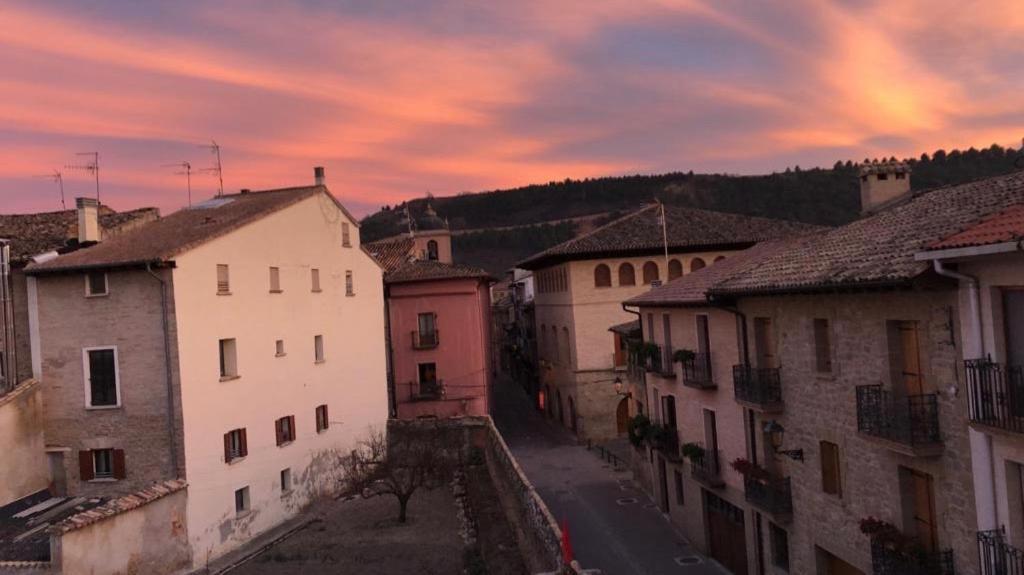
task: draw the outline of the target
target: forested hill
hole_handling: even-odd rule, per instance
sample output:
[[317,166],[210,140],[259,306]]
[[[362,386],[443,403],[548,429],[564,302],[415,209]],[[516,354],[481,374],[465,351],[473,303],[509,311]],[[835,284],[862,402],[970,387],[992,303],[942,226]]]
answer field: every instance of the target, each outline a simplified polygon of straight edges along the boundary
[[[456,235],[453,241],[454,258],[459,262],[483,267],[498,275],[516,261],[656,199],[671,204],[832,225],[846,223],[859,213],[859,188],[856,165],[851,161],[840,161],[831,168],[802,170],[798,167],[767,175],[747,176],[713,174],[675,173],[571,180],[511,189],[431,198],[431,202],[439,215],[448,220],[452,230],[480,230]],[[925,189],[1014,171],[1019,151],[994,145],[984,149],[940,151],[905,160],[912,166],[911,184],[914,189]],[[394,235],[408,229],[404,221],[405,207],[416,217],[425,209],[426,197],[391,207],[387,206],[362,220],[361,234],[364,242]],[[605,217],[582,224],[566,220],[606,213]],[[544,222],[556,222],[551,225],[535,226]],[[529,227],[496,230],[513,226]]]

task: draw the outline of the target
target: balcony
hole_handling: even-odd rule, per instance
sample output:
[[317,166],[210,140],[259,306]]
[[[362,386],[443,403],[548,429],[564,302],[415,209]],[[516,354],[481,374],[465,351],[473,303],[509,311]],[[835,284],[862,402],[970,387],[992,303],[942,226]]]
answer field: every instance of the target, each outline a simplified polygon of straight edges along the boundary
[[702,456],[690,458],[691,468],[691,476],[697,481],[711,488],[720,488],[725,486],[725,482],[722,477],[720,465],[720,454],[718,450],[705,450]]
[[786,520],[792,516],[792,501],[791,482],[789,477],[779,477],[763,471],[759,473],[749,473],[744,475],[744,489],[746,501],[772,515],[780,521]]
[[420,350],[435,349],[439,344],[439,331],[435,330],[430,332],[422,332],[415,330],[412,333],[413,349]]
[[703,353],[695,353],[692,357],[687,360],[682,361],[683,379],[683,385],[693,388],[703,390],[716,388],[712,374],[711,354],[708,352]]
[[410,395],[411,401],[435,401],[443,399],[445,392],[445,388],[443,380],[434,380],[432,381],[411,382],[408,384],[410,388]]
[[678,429],[659,424],[653,424],[650,439],[650,446],[655,450],[662,454],[665,458],[671,461],[677,462],[682,460],[680,450]]
[[[872,556],[872,575],[955,575],[953,556],[952,550],[929,552],[922,551],[910,552],[885,545],[874,539],[871,544]],[[1011,572],[992,572],[996,573],[1013,573]]]
[[1024,552],[1008,544],[1005,539],[1005,533],[1001,530],[982,531],[977,534],[982,575],[1019,575],[1024,574]]
[[675,377],[674,363],[671,356],[672,351],[661,345],[654,345],[651,349],[646,362],[646,370],[650,373],[654,373],[662,377],[671,378]]
[[938,398],[936,394],[915,395],[906,397],[895,397],[890,391],[883,389],[881,385],[868,385],[856,387],[858,430],[860,434],[879,441],[894,451],[911,456],[928,457],[940,455],[943,449],[939,428],[938,405]]
[[983,359],[965,361],[965,368],[969,397],[969,416],[972,423],[1012,433],[1024,433],[1024,369],[1020,366],[1006,366]]
[[783,407],[781,387],[780,368],[756,368],[749,365],[741,364],[733,367],[733,375],[735,399],[739,403],[756,410],[768,413],[781,412]]

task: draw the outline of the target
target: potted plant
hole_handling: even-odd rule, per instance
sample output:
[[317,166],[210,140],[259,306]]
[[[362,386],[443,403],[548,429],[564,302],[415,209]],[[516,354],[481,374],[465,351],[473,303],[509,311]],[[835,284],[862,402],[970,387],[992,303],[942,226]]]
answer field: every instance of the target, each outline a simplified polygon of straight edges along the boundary
[[682,445],[681,450],[682,456],[692,462],[697,461],[702,461],[706,454],[705,448],[697,443],[690,442]]
[[696,358],[696,354],[693,350],[685,349],[678,349],[673,354],[673,361],[681,363],[688,363],[692,361]]
[[731,466],[739,473],[745,477],[762,482],[766,482],[772,478],[771,474],[764,468],[744,458],[738,458],[731,463]]
[[627,428],[628,436],[630,443],[636,448],[640,448],[645,442],[649,441],[651,433],[652,425],[650,420],[645,414],[638,414],[629,420]]

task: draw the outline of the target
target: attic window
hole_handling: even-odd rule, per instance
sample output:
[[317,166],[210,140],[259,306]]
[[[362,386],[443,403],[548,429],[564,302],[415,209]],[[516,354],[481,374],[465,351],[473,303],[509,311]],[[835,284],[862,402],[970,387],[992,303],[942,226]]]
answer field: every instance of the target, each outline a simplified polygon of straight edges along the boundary
[[877,176],[878,180],[887,180],[888,178],[888,174],[884,173],[878,173]]
[[902,172],[900,172],[895,174],[895,179],[904,179],[906,178],[906,174]]
[[106,273],[102,272],[90,272],[86,274],[86,297],[94,297],[105,296],[109,294],[108,290],[107,277]]

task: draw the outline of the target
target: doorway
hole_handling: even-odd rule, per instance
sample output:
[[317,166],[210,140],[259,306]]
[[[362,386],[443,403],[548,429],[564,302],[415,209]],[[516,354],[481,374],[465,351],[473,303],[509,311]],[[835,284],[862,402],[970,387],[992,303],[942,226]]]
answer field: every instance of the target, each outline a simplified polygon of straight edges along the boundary
[[777,368],[772,318],[759,317],[754,319],[754,332],[756,360],[756,367],[761,369]]
[[711,492],[702,489],[704,497],[705,513],[709,546],[709,555],[729,570],[735,575],[747,575],[748,569],[745,523],[743,510]]
[[666,462],[664,458],[659,456],[657,458],[659,482],[660,487],[659,500],[659,505],[662,512],[667,513],[669,512],[668,482],[667,475]]
[[574,433],[577,432],[577,417],[576,410],[573,398],[569,395],[568,400],[569,418],[570,428]]
[[616,414],[617,434],[620,436],[626,435],[628,431],[629,416],[628,401],[627,397],[620,400],[616,409]]

